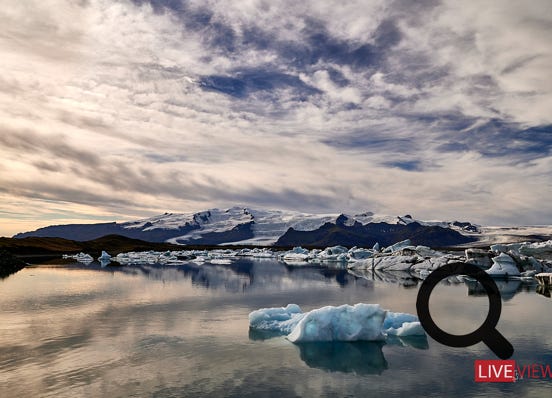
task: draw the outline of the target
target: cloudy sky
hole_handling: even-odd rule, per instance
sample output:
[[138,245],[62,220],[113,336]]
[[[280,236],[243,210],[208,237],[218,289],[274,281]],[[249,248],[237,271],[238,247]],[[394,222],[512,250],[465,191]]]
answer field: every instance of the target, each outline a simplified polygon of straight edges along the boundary
[[52,0],[28,1],[0,0],[0,237],[50,224],[134,219],[167,211],[182,212],[237,205],[319,212],[374,212],[396,215],[408,213],[423,219],[459,219],[486,224],[552,224],[552,3],[548,1],[324,1]]

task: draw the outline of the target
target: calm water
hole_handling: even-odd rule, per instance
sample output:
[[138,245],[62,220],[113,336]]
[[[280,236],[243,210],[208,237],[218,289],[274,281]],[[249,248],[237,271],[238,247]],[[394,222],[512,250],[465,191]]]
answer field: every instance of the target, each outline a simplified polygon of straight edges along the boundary
[[[0,397],[85,397],[316,396],[380,396],[393,397],[416,396],[552,396],[552,380],[523,380],[510,384],[477,384],[473,382],[473,363],[475,359],[496,359],[483,343],[466,349],[444,347],[431,339],[392,340],[386,343],[355,343],[294,345],[283,338],[251,333],[248,328],[248,313],[254,309],[298,303],[304,311],[326,305],[354,304],[358,302],[377,303],[390,310],[414,313],[418,282],[405,273],[352,275],[343,270],[287,267],[273,261],[240,261],[230,266],[126,267],[102,269],[94,265],[39,266],[27,269],[0,281]],[[536,292],[536,286],[511,282],[501,284],[504,305],[498,329],[512,342],[516,351],[513,358],[522,364],[552,364],[552,300]],[[447,331],[467,332],[485,320],[488,298],[480,295],[477,286],[444,283],[435,290],[430,302],[430,308],[440,326]]]

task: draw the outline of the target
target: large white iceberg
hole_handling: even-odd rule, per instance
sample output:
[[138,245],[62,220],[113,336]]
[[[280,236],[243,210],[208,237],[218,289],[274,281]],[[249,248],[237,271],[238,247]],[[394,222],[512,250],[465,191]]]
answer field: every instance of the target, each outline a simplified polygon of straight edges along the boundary
[[277,332],[286,335],[289,340],[295,343],[303,342],[346,341],[371,341],[384,340],[388,335],[403,336],[426,335],[416,316],[409,314],[391,312],[383,309],[377,304],[369,304],[359,303],[354,305],[328,306],[303,313],[298,305],[294,304],[279,308],[265,308],[254,311],[249,314],[250,328],[264,331]]
[[496,277],[520,276],[520,272],[517,267],[515,261],[509,255],[504,253],[499,253],[501,254],[491,259],[493,263],[491,268],[485,271],[490,275]]

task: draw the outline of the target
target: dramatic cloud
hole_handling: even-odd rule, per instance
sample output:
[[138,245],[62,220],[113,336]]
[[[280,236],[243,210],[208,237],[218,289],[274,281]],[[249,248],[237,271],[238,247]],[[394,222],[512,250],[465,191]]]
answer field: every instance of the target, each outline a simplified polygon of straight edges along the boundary
[[0,236],[51,223],[134,218],[169,211],[188,211],[239,204],[310,211],[408,213],[420,218],[463,219],[481,223],[552,224],[552,99],[552,7],[550,2],[356,1],[303,2],[155,0],[69,0],[64,1],[12,2],[0,8],[0,57],[0,157]]

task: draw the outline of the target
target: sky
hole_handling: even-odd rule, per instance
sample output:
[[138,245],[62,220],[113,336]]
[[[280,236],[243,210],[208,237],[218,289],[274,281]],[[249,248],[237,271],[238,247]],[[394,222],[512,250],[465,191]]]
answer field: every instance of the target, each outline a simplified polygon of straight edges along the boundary
[[519,225],[552,224],[552,3],[548,1],[383,1],[145,0],[48,0],[32,1],[0,0],[0,237],[53,224],[132,220],[165,212],[187,212],[238,205],[310,212],[410,214],[419,219],[464,220],[486,225]]

